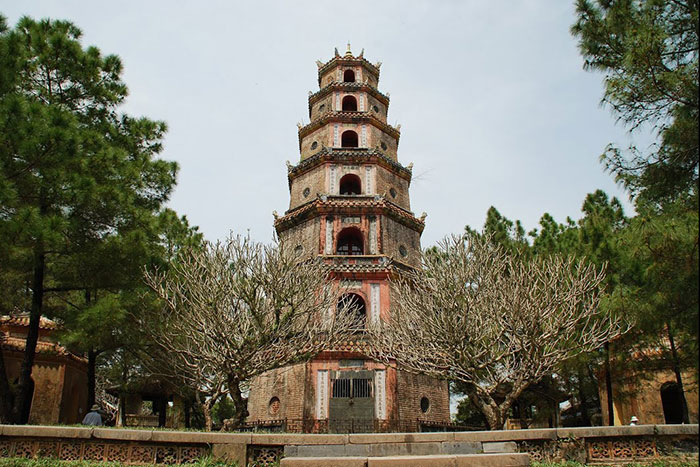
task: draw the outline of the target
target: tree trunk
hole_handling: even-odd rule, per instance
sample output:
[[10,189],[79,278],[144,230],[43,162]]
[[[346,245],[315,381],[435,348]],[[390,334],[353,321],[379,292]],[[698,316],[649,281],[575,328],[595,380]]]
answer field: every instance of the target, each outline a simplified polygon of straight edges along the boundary
[[234,405],[234,415],[232,419],[233,426],[230,428],[236,429],[243,425],[248,415],[247,402],[242,396],[240,385],[240,381],[233,377],[228,377],[228,387],[229,393]]
[[578,394],[580,402],[581,414],[581,419],[583,426],[591,426],[591,422],[590,418],[588,414],[588,407],[589,403],[585,393],[584,373],[583,369],[579,365],[578,372]]
[[34,249],[32,289],[32,297],[29,326],[25,344],[24,357],[21,366],[18,387],[13,409],[13,419],[20,424],[27,424],[29,417],[33,393],[33,384],[31,376],[38,339],[40,320],[42,312],[44,288],[45,256],[42,243],[38,242]]
[[12,414],[12,408],[14,396],[10,387],[8,381],[4,359],[2,352],[2,334],[0,334],[0,423],[9,424],[13,423]]
[[213,422],[211,413],[211,409],[213,405],[212,398],[201,403],[203,413],[205,421],[205,430],[211,433],[213,426]]
[[96,403],[96,361],[98,354],[98,352],[92,349],[90,349],[87,354],[88,358],[87,377],[87,411],[92,407],[92,405]]
[[682,408],[683,424],[689,424],[689,417],[688,408],[683,385],[680,366],[680,361],[676,347],[673,334],[671,328],[670,323],[666,321],[666,326],[672,353],[673,367],[678,387],[678,395],[680,399]]
[[604,366],[605,379],[607,398],[608,420],[608,426],[614,426],[614,408],[613,401],[612,382],[610,364],[610,354],[609,341],[604,344],[605,361]]
[[475,384],[466,384],[466,393],[470,399],[483,415],[489,430],[502,430],[505,423],[505,420],[502,415],[500,408],[489,394],[483,392],[479,392]]

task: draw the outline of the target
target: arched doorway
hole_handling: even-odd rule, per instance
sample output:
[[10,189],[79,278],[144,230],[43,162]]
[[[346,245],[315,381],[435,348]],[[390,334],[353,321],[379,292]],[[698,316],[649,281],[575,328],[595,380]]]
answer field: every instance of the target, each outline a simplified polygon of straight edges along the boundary
[[357,101],[355,97],[353,96],[347,95],[349,96],[345,96],[342,100],[342,110],[345,111],[357,111]]
[[351,314],[353,317],[353,330],[357,332],[363,332],[366,328],[366,307],[364,299],[360,295],[353,293],[347,293],[340,297],[337,307],[339,312],[345,312]]
[[680,388],[678,384],[674,382],[667,382],[661,386],[660,390],[665,421],[666,424],[679,424],[683,423],[683,409],[682,396],[680,392]]
[[353,174],[347,174],[341,178],[339,183],[340,185],[340,195],[361,195],[361,180],[357,175]]
[[342,133],[341,140],[341,147],[358,147],[358,136],[356,132],[351,130],[349,130]]
[[362,233],[359,229],[352,227],[342,230],[338,235],[337,241],[336,254],[341,255],[364,255],[363,242],[363,237]]
[[353,70],[349,69],[348,69],[344,71],[343,77],[343,81],[346,82],[355,82],[355,74]]

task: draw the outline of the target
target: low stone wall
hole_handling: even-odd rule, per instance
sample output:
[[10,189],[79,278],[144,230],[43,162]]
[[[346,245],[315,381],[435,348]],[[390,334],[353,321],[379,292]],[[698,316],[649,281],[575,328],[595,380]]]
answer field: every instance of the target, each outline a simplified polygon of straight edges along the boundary
[[651,425],[467,432],[354,434],[210,433],[197,432],[44,426],[18,426],[0,425],[0,457],[52,457],[65,460],[113,461],[136,464],[167,464],[188,463],[209,455],[244,465],[274,465],[284,454],[291,455],[303,446],[345,446],[356,451],[365,449],[369,452],[389,452],[416,451],[417,447],[446,446],[471,444],[479,452],[528,452],[532,460],[576,460],[581,462],[607,464],[640,461],[644,462],[667,458],[684,458],[697,459],[698,447],[698,425]]

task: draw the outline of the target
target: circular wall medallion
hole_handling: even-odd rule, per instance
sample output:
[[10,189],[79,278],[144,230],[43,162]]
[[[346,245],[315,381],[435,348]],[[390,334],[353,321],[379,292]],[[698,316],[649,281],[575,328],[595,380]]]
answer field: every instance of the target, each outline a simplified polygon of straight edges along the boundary
[[309,196],[311,191],[308,187],[304,189],[302,194],[305,198]]
[[396,190],[393,188],[390,189],[390,195],[393,197],[391,198],[396,198],[397,194]]
[[380,110],[378,106],[374,105],[372,108],[375,113],[379,113]]
[[325,104],[321,104],[320,106],[319,104],[318,111],[321,112],[325,109]]
[[268,407],[268,410],[271,415],[274,415],[278,413],[280,408],[280,403],[281,405],[279,398],[275,396],[270,399]]
[[402,257],[407,257],[408,253],[407,249],[404,245],[400,245],[399,248],[399,253],[400,253]]
[[316,149],[318,147],[318,143],[319,142],[315,141],[313,142],[312,142],[311,146],[310,146],[312,150]]
[[428,398],[426,397],[422,397],[420,401],[420,406],[421,410],[423,413],[427,413],[430,407],[430,402]]
[[381,145],[382,150],[387,150],[388,147],[385,142],[381,142],[381,143],[380,147]]
[[301,256],[303,253],[304,249],[302,245],[297,245],[295,248],[295,253],[297,256]]

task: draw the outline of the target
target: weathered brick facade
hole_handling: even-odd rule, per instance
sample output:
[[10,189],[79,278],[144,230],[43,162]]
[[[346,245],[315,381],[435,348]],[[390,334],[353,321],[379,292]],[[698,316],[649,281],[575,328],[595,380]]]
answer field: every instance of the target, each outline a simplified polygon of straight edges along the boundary
[[[356,57],[349,50],[343,57],[338,54],[326,64],[319,63],[319,90],[309,96],[309,124],[299,128],[300,162],[295,166],[288,164],[289,210],[275,220],[275,228],[282,242],[292,246],[303,257],[318,256],[332,267],[336,278],[354,298],[366,324],[390,321],[391,305],[389,278],[397,268],[418,267],[420,257],[420,236],[424,227],[424,216],[417,218],[410,210],[409,190],[412,171],[398,162],[399,129],[387,124],[388,97],[378,90],[379,64],[374,65],[365,60],[362,53]],[[248,405],[249,422],[263,423],[282,420],[289,431],[353,431],[418,430],[420,422],[436,424],[450,422],[448,384],[425,376],[407,374],[363,356],[363,336],[360,332],[355,339],[335,349],[326,351],[309,362],[271,371],[252,381]]]

